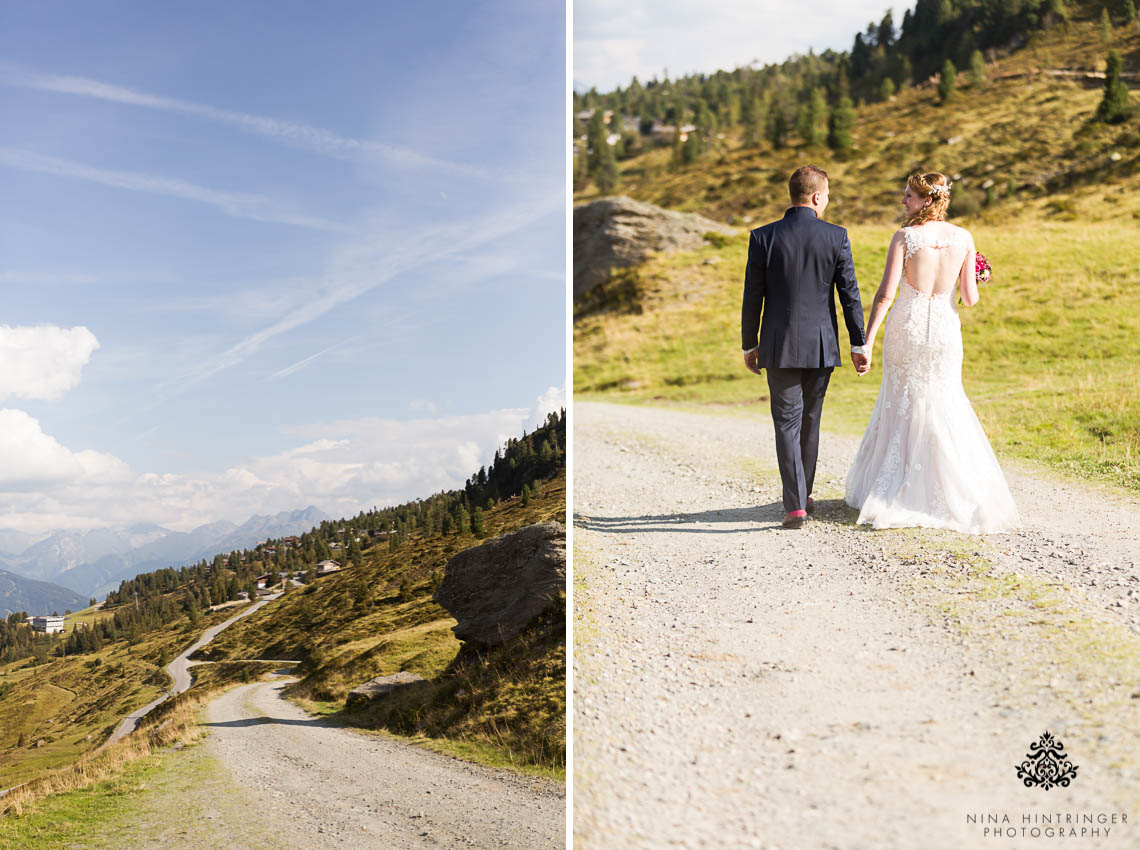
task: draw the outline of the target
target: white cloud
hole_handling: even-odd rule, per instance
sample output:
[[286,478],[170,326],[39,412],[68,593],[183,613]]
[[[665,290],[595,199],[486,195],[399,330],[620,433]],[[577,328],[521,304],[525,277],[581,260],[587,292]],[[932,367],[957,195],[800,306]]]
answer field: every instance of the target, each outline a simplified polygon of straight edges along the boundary
[[459,486],[480,467],[490,463],[497,448],[543,421],[546,413],[564,404],[565,389],[549,388],[531,408],[508,408],[458,416],[423,417],[406,420],[367,418],[297,426],[286,430],[298,444],[275,455],[251,458],[222,472],[195,476],[154,472],[135,474],[118,458],[92,450],[72,451],[45,433],[36,420],[19,410],[0,410],[0,526],[33,532],[151,522],[182,531],[222,518],[241,523],[250,516],[314,505],[334,516],[350,515],[372,507],[396,504]]
[[38,326],[0,327],[0,401],[12,397],[40,400],[55,400],[79,384],[83,368],[100,344],[91,331],[82,326],[66,329],[51,325]]
[[409,403],[409,409],[416,412],[421,412],[431,414],[438,412],[438,406],[434,403],[428,400],[420,399],[416,399]]
[[0,82],[10,85],[104,100],[164,111],[185,114],[235,126],[241,129],[290,146],[342,159],[379,159],[399,167],[424,167],[456,174],[485,178],[493,176],[485,169],[466,163],[453,162],[432,157],[411,149],[375,141],[350,138],[319,127],[152,94],[83,77],[35,73],[12,67],[0,69]]
[[566,387],[563,385],[559,387],[550,387],[541,395],[537,399],[533,414],[528,424],[528,430],[532,430],[544,423],[548,414],[557,412],[566,407]]
[[[729,70],[755,62],[762,64],[781,62],[792,54],[829,49],[849,50],[856,32],[862,32],[869,21],[880,21],[891,4],[879,0],[806,0],[791,4],[782,0],[723,0],[717,4],[695,3],[690,0],[576,0],[574,8],[574,83],[605,91],[628,84],[635,74],[643,84],[666,70],[673,79],[687,73]],[[902,10],[896,6],[895,27],[901,23]]]
[[111,455],[89,450],[74,452],[65,447],[52,437],[44,433],[39,422],[23,411],[11,409],[0,409],[0,491],[22,493],[32,490],[50,490],[69,486],[123,482],[129,478],[130,472],[126,464]]
[[0,148],[0,163],[16,169],[82,180],[123,189],[178,198],[212,206],[229,216],[273,223],[282,223],[311,229],[333,231],[346,229],[340,224],[289,210],[282,200],[254,194],[223,191],[197,185],[180,179],[135,172],[100,169],[73,161],[13,148]]

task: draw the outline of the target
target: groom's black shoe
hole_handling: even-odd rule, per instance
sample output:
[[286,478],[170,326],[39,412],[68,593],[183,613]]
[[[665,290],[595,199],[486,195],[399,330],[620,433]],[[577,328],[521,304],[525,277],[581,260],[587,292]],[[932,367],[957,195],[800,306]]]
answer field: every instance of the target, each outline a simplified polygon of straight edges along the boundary
[[802,528],[806,520],[806,511],[802,510],[787,512],[784,518],[782,524],[784,528],[793,529],[797,529]]
[[806,503],[806,514],[811,517],[814,513],[814,503],[812,498],[808,496]]

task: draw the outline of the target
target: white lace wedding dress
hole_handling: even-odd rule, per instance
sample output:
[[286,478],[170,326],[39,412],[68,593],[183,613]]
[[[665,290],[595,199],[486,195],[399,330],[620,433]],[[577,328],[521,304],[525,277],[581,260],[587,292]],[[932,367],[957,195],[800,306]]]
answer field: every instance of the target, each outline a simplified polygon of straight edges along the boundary
[[[898,296],[884,324],[883,379],[870,421],[846,480],[846,503],[860,511],[857,522],[879,528],[923,526],[973,533],[996,533],[1020,527],[1020,519],[1001,469],[961,384],[963,353],[960,321],[954,298],[956,278],[936,280],[928,295],[911,285],[909,272],[923,263],[929,280],[932,268],[960,270],[972,243],[966,230],[943,224],[937,232],[928,225],[904,229],[905,252]],[[944,264],[930,252],[951,251]]]

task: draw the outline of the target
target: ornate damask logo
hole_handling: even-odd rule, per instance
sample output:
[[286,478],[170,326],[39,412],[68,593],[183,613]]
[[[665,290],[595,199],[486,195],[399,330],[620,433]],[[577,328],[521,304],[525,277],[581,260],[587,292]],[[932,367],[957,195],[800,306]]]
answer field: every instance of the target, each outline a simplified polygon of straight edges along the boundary
[[1064,751],[1063,744],[1046,731],[1037,742],[1031,744],[1027,759],[1017,767],[1017,774],[1027,787],[1039,786],[1047,790],[1057,785],[1065,787],[1076,777],[1078,767],[1072,763]]

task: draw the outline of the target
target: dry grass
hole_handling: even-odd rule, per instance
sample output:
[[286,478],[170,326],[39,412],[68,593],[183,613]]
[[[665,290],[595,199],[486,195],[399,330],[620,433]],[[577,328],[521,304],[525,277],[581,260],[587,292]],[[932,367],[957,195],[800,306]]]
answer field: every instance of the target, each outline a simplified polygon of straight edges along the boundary
[[[1091,122],[1102,95],[1102,81],[1051,77],[1044,71],[1056,69],[1102,70],[1109,46],[1124,56],[1125,70],[1140,70],[1140,29],[1117,27],[1112,45],[1101,43],[1096,20],[1080,20],[1034,35],[1024,48],[987,67],[989,82],[974,88],[959,76],[960,96],[948,105],[939,106],[933,86],[908,87],[890,101],[859,107],[852,152],[840,157],[825,148],[794,144],[779,150],[742,147],[739,132],[730,130],[720,147],[693,165],[677,170],[670,167],[671,149],[653,149],[621,163],[621,192],[671,209],[698,212],[718,220],[753,226],[780,216],[787,205],[787,177],[797,166],[813,161],[826,169],[831,177],[830,219],[845,224],[888,224],[897,217],[899,192],[908,174],[918,170],[938,170],[957,177],[957,203],[962,213],[979,213],[983,221],[995,224],[1011,221],[1137,221],[1140,214],[1140,117],[1122,125],[1108,126]],[[580,202],[599,197],[595,187],[588,185],[574,197]],[[985,207],[986,181],[993,181],[991,204]]]
[[36,801],[51,795],[77,790],[95,783],[120,776],[130,764],[172,744],[185,744],[197,739],[203,733],[196,721],[197,709],[208,696],[203,694],[193,701],[181,701],[158,722],[149,725],[107,747],[81,756],[73,764],[50,771],[13,790],[0,800],[0,813],[6,816],[18,817],[30,811]]
[[388,632],[376,637],[351,642],[321,653],[320,661],[303,679],[288,688],[285,694],[320,701],[343,700],[351,689],[375,677],[407,672],[427,677],[433,677],[443,672],[459,650],[460,644],[451,631],[456,621],[451,618],[444,618]]
[[271,664],[235,664],[214,665],[197,668],[195,684],[190,690],[171,699],[152,710],[133,733],[114,743],[80,756],[70,764],[43,773],[0,798],[0,814],[9,817],[18,817],[33,810],[35,802],[49,796],[85,788],[97,782],[117,779],[133,764],[164,749],[183,746],[197,740],[204,732],[198,721],[199,709],[222,691],[241,683],[252,681],[278,666]]
[[444,672],[434,678],[357,709],[338,713],[335,717],[353,726],[383,730],[431,744],[438,749],[489,764],[527,770],[560,778],[564,777],[566,756],[565,599],[564,595],[526,630],[503,646],[479,650],[466,645]]

